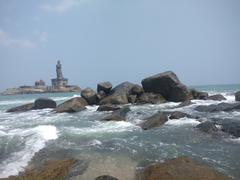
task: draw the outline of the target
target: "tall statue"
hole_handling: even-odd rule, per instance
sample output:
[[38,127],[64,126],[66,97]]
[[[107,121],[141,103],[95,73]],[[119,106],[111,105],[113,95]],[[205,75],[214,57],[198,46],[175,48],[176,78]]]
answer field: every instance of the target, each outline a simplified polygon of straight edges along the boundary
[[60,60],[58,60],[57,63],[56,67],[57,79],[63,79],[62,71],[61,66]]

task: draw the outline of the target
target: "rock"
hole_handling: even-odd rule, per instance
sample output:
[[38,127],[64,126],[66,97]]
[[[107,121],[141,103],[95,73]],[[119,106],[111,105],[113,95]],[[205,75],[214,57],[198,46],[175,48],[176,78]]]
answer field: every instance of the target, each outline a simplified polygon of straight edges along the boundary
[[210,121],[206,121],[204,122],[203,122],[200,124],[196,126],[196,128],[204,132],[209,133],[213,133],[218,131],[219,130],[214,123],[215,122]]
[[137,95],[129,95],[128,98],[128,102],[132,104],[134,104],[135,103],[137,99]]
[[98,107],[97,111],[115,111],[121,109],[119,106],[115,105],[102,105]]
[[156,163],[145,168],[142,174],[139,179],[142,180],[227,180],[231,178],[229,178],[206,166],[200,164],[192,160],[191,158],[187,157],[179,157],[177,158],[164,161],[166,162],[160,163]]
[[130,103],[128,101],[128,96],[130,95],[132,87],[135,85],[129,82],[125,82],[123,83],[122,83],[117,86],[113,89],[112,90],[109,95],[109,96],[106,97],[100,101],[100,103],[101,105],[106,104],[126,104]]
[[146,78],[142,80],[142,85],[145,92],[149,92],[161,94],[166,100],[176,102],[181,102],[192,98],[190,93],[186,86],[182,84],[176,75],[176,74],[170,71],[169,71],[162,73]]
[[133,86],[131,90],[131,94],[133,95],[137,95],[138,96],[144,93],[144,92],[143,88],[139,85],[138,86],[137,84]]
[[206,99],[211,100],[219,101],[226,100],[226,99],[223,95],[219,94],[214,95],[210,96]]
[[187,100],[183,102],[178,105],[179,106],[173,107],[175,108],[179,108],[187,106],[194,104],[194,102],[193,104],[191,100]]
[[23,105],[17,107],[13,107],[13,108],[7,110],[6,112],[23,112],[31,110],[35,109],[34,108],[34,103],[31,103]]
[[152,104],[158,104],[165,103],[166,101],[163,96],[159,94],[149,93],[144,93],[137,98],[137,103],[139,104],[143,104],[147,103]]
[[235,101],[240,101],[240,91],[239,91],[235,93]]
[[240,110],[240,103],[232,103],[234,104],[226,103],[222,103],[215,105],[216,104],[205,106],[206,105],[202,105],[198,106],[194,109],[200,112],[212,112],[223,111],[227,111]]
[[96,180],[119,180],[117,178],[107,175],[102,175],[104,176],[100,176],[96,178],[94,179]]
[[226,122],[221,124],[222,128],[221,129],[222,131],[231,135],[238,138],[240,137],[240,122],[234,121],[226,121]]
[[190,90],[190,91],[194,99],[207,100],[208,96],[209,96],[207,92],[204,92],[198,91],[194,89]]
[[108,81],[106,82],[104,82],[97,84],[97,92],[99,93],[101,91],[105,92],[105,94],[109,94],[112,88],[112,84]]
[[154,115],[143,120],[145,121],[141,124],[140,125],[143,130],[148,130],[155,127],[158,127],[162,125],[166,122],[168,121],[168,119],[167,115],[166,115],[163,113],[158,113]]
[[51,99],[45,98],[39,98],[35,100],[34,105],[34,109],[38,109],[51,108],[56,108],[56,104],[57,105],[55,101]]
[[99,91],[97,94],[97,96],[99,100],[99,101],[106,97],[107,96],[105,92],[103,91]]
[[80,110],[83,110],[87,108],[84,106],[88,105],[87,101],[81,97],[75,97],[77,98],[73,98],[65,102],[64,102],[56,107],[55,111],[59,113],[66,112],[70,113],[82,111]]
[[131,110],[130,109],[127,105],[127,107],[124,107],[120,109],[115,111],[110,115],[100,120],[102,121],[126,121],[126,117],[127,113]]
[[170,119],[179,119],[185,117],[189,117],[191,116],[187,114],[179,111],[176,111],[172,112],[169,118]]
[[98,104],[98,102],[99,100],[96,92],[90,88],[86,88],[82,90],[81,93],[82,98],[84,98],[88,103],[90,105]]

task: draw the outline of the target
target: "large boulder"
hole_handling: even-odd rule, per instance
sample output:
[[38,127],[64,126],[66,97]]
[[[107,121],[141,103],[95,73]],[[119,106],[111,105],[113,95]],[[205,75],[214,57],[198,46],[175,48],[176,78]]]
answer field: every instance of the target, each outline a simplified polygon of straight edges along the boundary
[[92,89],[90,88],[86,88],[82,90],[81,93],[82,98],[84,98],[88,103],[90,105],[98,104],[98,100],[99,101],[97,93]]
[[226,111],[240,110],[240,103],[232,103],[234,104],[226,103],[222,103],[215,105],[216,104],[210,105],[201,105],[196,107],[195,110],[199,111],[200,112],[211,112]]
[[222,131],[231,135],[238,138],[240,137],[240,122],[236,121],[226,121],[223,123],[221,123],[221,129]]
[[105,105],[100,105],[97,110],[98,111],[115,111],[121,109],[120,107],[116,105],[111,105],[107,104]]
[[51,108],[56,108],[56,104],[57,105],[55,101],[51,99],[45,98],[39,98],[35,100],[34,105],[34,109],[38,109]]
[[209,133],[213,133],[218,132],[219,129],[217,128],[214,122],[210,121],[205,121],[196,126],[196,128],[204,132]]
[[8,109],[6,112],[23,112],[31,110],[35,109],[34,108],[34,103],[30,103],[26,104],[19,106]]
[[152,128],[161,126],[162,125],[169,120],[168,119],[168,118],[166,114],[162,113],[158,113],[154,115],[145,119],[144,118],[144,122],[140,124],[141,128],[144,130],[148,130]]
[[227,100],[226,99],[223,95],[219,94],[217,94],[215,95],[210,96],[206,99],[210,100],[219,101]]
[[142,85],[145,92],[149,92],[161,94],[166,100],[176,102],[181,102],[192,98],[192,97],[189,91],[185,85],[181,83],[176,74],[170,71],[166,71],[168,72],[161,73],[153,76],[151,76],[142,80]]
[[235,99],[236,101],[240,101],[240,91],[239,91],[235,93]]
[[137,99],[137,103],[140,104],[146,104],[144,103],[153,104],[158,104],[165,103],[166,101],[164,97],[160,94],[148,93],[144,93],[140,95]]
[[206,100],[207,100],[209,95],[207,94],[209,93],[205,92],[198,91],[194,89],[190,90],[190,91],[192,95],[193,99]]
[[105,94],[109,94],[112,88],[112,84],[108,81],[106,82],[102,82],[97,84],[97,92],[99,93],[101,91],[105,92]]
[[103,121],[126,121],[126,116],[129,111],[130,113],[130,109],[127,105],[127,107],[124,107],[120,109],[115,111],[110,115],[107,116],[100,120]]
[[178,119],[186,117],[190,118],[192,117],[188,114],[178,111],[175,111],[171,113],[169,117],[169,119]]
[[141,86],[137,84],[133,86],[131,90],[131,94],[133,95],[137,95],[138,96],[144,93],[144,91],[142,87],[143,86]]
[[103,104],[127,104],[129,103],[128,98],[128,97],[131,93],[131,90],[135,84],[133,84],[129,82],[125,82],[123,83],[122,83],[117,86],[113,89],[111,91],[109,95],[101,100],[100,102],[101,106]]
[[142,174],[139,179],[144,180],[227,180],[231,178],[229,178],[206,166],[200,164],[192,160],[191,158],[187,157],[179,157],[177,158],[164,161],[166,162],[152,164],[144,169]]
[[56,107],[55,111],[59,113],[67,112],[69,113],[78,112],[83,110],[87,108],[84,106],[88,105],[87,101],[81,97],[75,97],[77,98],[73,98],[65,102],[64,102]]

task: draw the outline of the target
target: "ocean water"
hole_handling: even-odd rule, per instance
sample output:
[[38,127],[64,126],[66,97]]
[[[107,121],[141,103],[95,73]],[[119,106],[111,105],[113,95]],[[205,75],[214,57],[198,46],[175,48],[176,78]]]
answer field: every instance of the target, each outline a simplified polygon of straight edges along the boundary
[[[202,162],[235,179],[240,179],[240,139],[225,135],[212,135],[201,132],[194,127],[200,123],[196,119],[184,118],[177,120],[170,120],[161,127],[146,131],[143,131],[139,126],[145,117],[150,116],[159,111],[173,111],[177,110],[191,114],[207,118],[230,118],[240,122],[240,111],[229,112],[207,113],[199,113],[193,109],[198,105],[206,105],[220,103],[217,101],[211,101],[195,100],[193,105],[181,108],[173,108],[179,104],[170,102],[158,105],[131,105],[131,111],[128,113],[126,122],[104,122],[98,121],[110,112],[97,112],[97,106],[88,106],[87,110],[73,114],[62,113],[58,114],[52,112],[51,109],[37,110],[19,113],[6,113],[6,109],[30,102],[39,97],[50,97],[59,103],[80,95],[75,93],[58,93],[56,94],[40,94],[28,95],[0,96],[0,178],[7,177],[10,175],[15,175],[22,171],[28,166],[34,166],[48,159],[55,159],[67,157],[74,157],[88,162],[88,166],[87,170],[77,177],[72,179],[93,179],[100,175],[109,174],[124,180],[135,178],[135,171],[148,164],[153,162],[185,155]],[[234,103],[234,92],[240,89],[240,85],[216,85],[214,86],[203,86],[195,87],[195,89],[204,90],[212,94],[220,93],[228,99],[224,102]]]

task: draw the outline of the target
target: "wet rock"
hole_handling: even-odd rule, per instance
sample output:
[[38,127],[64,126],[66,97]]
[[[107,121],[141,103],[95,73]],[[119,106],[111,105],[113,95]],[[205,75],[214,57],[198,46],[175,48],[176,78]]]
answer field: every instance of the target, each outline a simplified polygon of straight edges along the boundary
[[97,111],[115,111],[120,109],[122,108],[116,105],[102,105],[98,107]]
[[166,100],[176,102],[181,102],[192,98],[192,96],[190,92],[184,84],[182,84],[176,75],[176,74],[170,71],[168,71],[163,73],[162,73],[152,76],[146,78],[142,80],[142,85],[145,92],[150,92],[154,93],[161,94]]
[[75,97],[77,98],[73,98],[67,101],[62,103],[63,104],[58,105],[56,109],[54,110],[59,113],[65,112],[72,113],[81,111],[87,108],[84,106],[88,105],[87,101],[81,97]]
[[107,96],[105,92],[103,91],[99,91],[97,94],[97,96],[99,100],[100,101]]
[[86,88],[82,90],[81,93],[82,98],[84,98],[88,103],[90,105],[98,104],[99,99],[98,98],[97,94],[93,89],[89,88]]
[[177,106],[173,108],[179,108],[187,106],[194,104],[191,100],[187,100],[183,102],[178,105],[179,106]]
[[219,94],[214,95],[210,96],[206,99],[211,100],[219,101],[226,100],[226,99],[223,95]]
[[191,158],[187,157],[179,157],[177,158],[168,160],[163,163],[157,163],[149,166],[145,168],[142,174],[139,179],[140,180],[227,180],[231,178],[229,178],[206,166],[200,164],[192,160]]
[[138,96],[144,93],[144,92],[143,88],[139,85],[138,86],[137,84],[133,86],[131,90],[131,94],[133,95],[137,95]]
[[119,180],[117,178],[107,175],[102,175],[104,176],[100,176],[96,178],[94,179],[96,180]]
[[148,93],[144,93],[137,98],[137,103],[139,104],[143,104],[147,103],[152,104],[159,104],[164,103],[166,102],[165,98],[161,95],[160,94]]
[[109,94],[112,88],[112,84],[108,81],[106,82],[104,82],[97,84],[97,92],[99,93],[101,91],[105,92],[105,94]]
[[194,99],[205,100],[207,100],[209,95],[207,94],[209,93],[205,92],[198,91],[194,89],[190,90],[192,95]]
[[219,131],[219,130],[216,126],[214,122],[208,121],[204,121],[206,122],[203,122],[200,124],[196,126],[196,128],[204,132],[209,133],[213,133]]
[[240,122],[234,121],[224,121],[226,122],[221,124],[222,128],[221,129],[222,131],[231,135],[238,138],[240,137]]
[[56,104],[57,105],[55,101],[51,99],[47,98],[39,98],[35,100],[34,105],[34,109],[38,109],[51,108],[56,108]]
[[239,91],[235,93],[235,101],[240,101],[240,91]]
[[134,104],[135,103],[137,99],[137,95],[129,95],[128,98],[128,102],[132,104]]
[[223,111],[227,111],[240,110],[240,103],[232,103],[234,104],[226,103],[222,103],[215,105],[216,104],[212,105],[207,105],[209,106],[201,105],[196,107],[195,110],[199,111],[200,112],[212,112]]
[[171,113],[169,117],[169,119],[178,119],[182,118],[187,117],[191,118],[191,116],[185,113],[179,111],[175,111]]
[[141,124],[140,125],[143,130],[148,130],[152,128],[161,126],[162,125],[169,120],[168,119],[168,118],[166,114],[162,113],[158,113],[154,115],[143,120],[145,121]]
[[130,109],[127,105],[127,107],[124,107],[120,109],[115,111],[110,115],[106,117],[105,117],[100,121],[126,121],[126,116],[129,111],[130,113]]
[[7,112],[23,112],[31,110],[35,109],[34,108],[34,103],[30,103],[23,105],[11,108],[6,111]]

